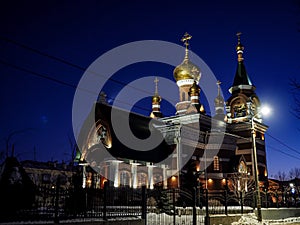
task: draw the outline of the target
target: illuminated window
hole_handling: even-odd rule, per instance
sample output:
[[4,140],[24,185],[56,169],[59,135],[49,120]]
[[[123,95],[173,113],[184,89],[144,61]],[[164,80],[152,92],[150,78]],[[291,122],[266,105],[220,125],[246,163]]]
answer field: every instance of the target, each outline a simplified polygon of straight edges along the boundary
[[130,184],[130,173],[127,171],[120,171],[120,175],[119,173],[120,179],[120,186],[129,186]]
[[243,173],[246,174],[247,172],[247,167],[244,161],[241,161],[239,165],[238,170],[239,173]]
[[214,156],[214,161],[213,159],[214,163],[213,166],[215,171],[219,171],[219,157],[218,156]]
[[90,188],[92,185],[92,174],[93,173],[89,172],[86,174],[86,187]]

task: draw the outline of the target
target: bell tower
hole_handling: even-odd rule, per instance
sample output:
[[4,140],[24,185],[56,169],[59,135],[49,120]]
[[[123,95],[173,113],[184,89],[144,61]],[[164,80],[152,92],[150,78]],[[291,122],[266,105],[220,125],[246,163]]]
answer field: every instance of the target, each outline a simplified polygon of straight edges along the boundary
[[244,60],[243,55],[244,51],[244,47],[241,42],[241,32],[237,33],[238,41],[236,48],[237,58],[238,63],[233,83],[229,91],[231,93],[231,97],[227,100],[226,105],[226,110],[228,121],[228,123],[233,123],[237,122],[248,121],[257,113],[260,106],[260,101],[255,92],[255,87],[250,80],[244,64]]
[[260,117],[260,101],[255,92],[255,87],[251,82],[245,67],[243,55],[244,51],[244,47],[241,42],[241,35],[240,31],[237,35],[237,42],[236,50],[238,63],[233,83],[229,91],[231,95],[226,103],[227,125],[229,132],[238,136],[235,153],[237,157],[243,156],[245,160],[245,164],[247,165],[247,172],[253,176],[255,176],[255,158],[257,158],[259,181],[267,181],[268,174],[267,169],[265,143],[264,135],[268,127],[262,123],[262,119]]

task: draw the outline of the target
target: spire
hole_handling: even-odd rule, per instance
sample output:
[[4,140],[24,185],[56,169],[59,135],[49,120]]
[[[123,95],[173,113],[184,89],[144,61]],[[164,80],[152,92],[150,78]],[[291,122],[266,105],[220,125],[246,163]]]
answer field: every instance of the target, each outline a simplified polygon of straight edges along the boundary
[[216,84],[217,84],[218,88],[218,94],[216,98],[215,99],[215,108],[216,114],[224,114],[224,102],[225,102],[223,97],[221,95],[221,90],[220,86],[221,82],[218,80]]
[[184,43],[185,47],[185,56],[184,60],[188,60],[189,59],[188,54],[188,52],[189,40],[193,37],[186,32],[182,38],[181,41]]
[[241,42],[241,32],[236,33],[238,41],[236,48],[237,58],[238,63],[237,68],[235,75],[233,84],[229,91],[232,93],[232,91],[242,89],[241,85],[245,86],[252,86],[252,82],[251,82],[246,70],[244,63],[243,52],[244,54],[244,47]]
[[155,85],[155,95],[158,95],[158,83],[159,81],[157,77],[156,77],[154,81]]
[[238,62],[240,62],[244,60],[243,57],[243,53],[244,47],[241,43],[241,39],[240,37],[242,33],[240,32],[239,32],[236,34],[238,38],[238,43],[236,47],[236,51],[238,55]]
[[157,77],[154,79],[155,87],[155,93],[153,97],[152,98],[152,111],[150,115],[151,118],[159,118],[163,117],[161,112],[160,111],[160,106],[161,98],[158,93],[158,83],[159,81]]

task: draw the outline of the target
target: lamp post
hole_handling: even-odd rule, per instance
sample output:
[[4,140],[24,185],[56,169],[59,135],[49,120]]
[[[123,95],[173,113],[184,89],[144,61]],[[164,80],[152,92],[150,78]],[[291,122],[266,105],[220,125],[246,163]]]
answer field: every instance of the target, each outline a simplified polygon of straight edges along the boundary
[[256,198],[257,213],[257,217],[258,221],[262,221],[261,205],[260,190],[259,185],[258,168],[257,155],[256,142],[255,125],[254,121],[255,117],[259,115],[259,113],[265,114],[265,115],[269,113],[270,111],[270,109],[266,107],[264,108],[262,108],[262,110],[254,115],[251,119],[251,126],[252,142],[253,160],[253,175],[255,180]]

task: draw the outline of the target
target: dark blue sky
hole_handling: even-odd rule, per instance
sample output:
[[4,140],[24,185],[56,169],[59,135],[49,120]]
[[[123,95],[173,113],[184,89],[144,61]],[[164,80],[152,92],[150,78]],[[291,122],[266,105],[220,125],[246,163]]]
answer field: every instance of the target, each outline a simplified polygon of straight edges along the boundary
[[[235,50],[236,40],[235,32],[242,31],[242,42],[245,47],[244,55],[246,68],[262,103],[272,106],[272,115],[263,121],[270,127],[266,136],[268,165],[270,176],[280,170],[288,170],[299,165],[300,160],[299,127],[299,120],[295,119],[290,112],[293,102],[289,84],[289,78],[299,78],[300,38],[299,28],[300,16],[299,1],[283,1],[177,1],[88,1],[8,1],[0,3],[0,77],[1,85],[0,150],[5,150],[5,140],[11,132],[25,129],[26,131],[12,136],[10,143],[15,143],[15,150],[20,159],[33,159],[35,147],[37,160],[69,160],[71,152],[68,137],[73,135],[71,122],[72,118],[72,104],[75,88],[87,67],[96,59],[107,51],[125,43],[142,40],[162,40],[182,45],[180,39],[186,31],[192,35],[191,50],[203,59],[218,79],[222,80],[222,87],[226,100],[229,96],[228,90],[233,82],[237,62]],[[173,80],[172,67],[146,63],[142,65],[130,66],[118,72],[114,78],[126,83],[142,76],[164,76]],[[108,89],[108,97],[114,97],[121,88],[117,83]],[[175,110],[161,108],[167,115]],[[151,102],[141,106],[151,109]],[[174,99],[178,99],[178,93],[174,93]],[[52,79],[41,78],[42,74]],[[272,138],[273,137],[281,141],[284,145]]]

